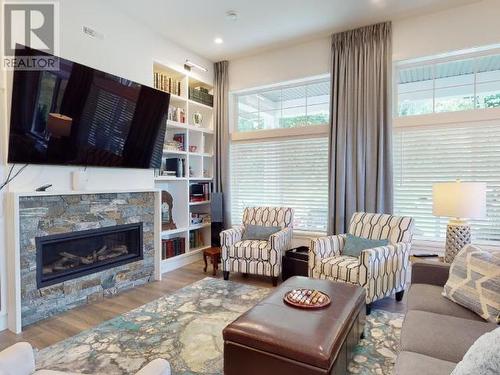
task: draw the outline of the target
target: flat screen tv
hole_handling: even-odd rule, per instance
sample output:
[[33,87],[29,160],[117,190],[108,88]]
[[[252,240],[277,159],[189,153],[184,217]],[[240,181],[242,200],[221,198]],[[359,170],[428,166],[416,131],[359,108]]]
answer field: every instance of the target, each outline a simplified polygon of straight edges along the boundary
[[[170,95],[166,93],[108,73],[71,61],[59,58],[59,68],[55,70],[26,70],[16,69],[13,74],[8,161],[12,163],[119,167],[134,168],[160,168],[161,163]],[[37,50],[18,45],[15,56],[52,56]]]

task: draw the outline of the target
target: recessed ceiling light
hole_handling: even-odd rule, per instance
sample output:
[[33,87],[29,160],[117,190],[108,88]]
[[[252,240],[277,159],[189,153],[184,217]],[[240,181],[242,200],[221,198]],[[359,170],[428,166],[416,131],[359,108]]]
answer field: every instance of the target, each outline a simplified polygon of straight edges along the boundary
[[214,43],[218,44],[222,44],[223,43],[223,39],[219,37],[217,37],[214,39]]

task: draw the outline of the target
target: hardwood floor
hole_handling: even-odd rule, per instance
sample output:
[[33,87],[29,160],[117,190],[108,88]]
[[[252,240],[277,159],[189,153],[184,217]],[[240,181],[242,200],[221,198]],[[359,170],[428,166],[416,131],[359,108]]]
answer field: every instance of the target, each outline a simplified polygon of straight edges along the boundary
[[[82,332],[116,316],[161,297],[170,294],[183,287],[211,275],[211,264],[205,274],[203,270],[203,262],[202,260],[164,274],[162,280],[138,287],[115,296],[102,299],[91,304],[76,308],[49,319],[36,323],[25,328],[22,334],[16,335],[8,331],[0,332],[0,350],[20,341],[28,341],[36,348],[41,349]],[[399,303],[392,297],[373,303],[372,309],[382,309],[394,312],[404,312],[406,305],[406,297]],[[254,276],[244,277],[240,274],[230,274],[230,280],[258,286],[272,288],[270,278]],[[222,278],[222,272],[218,271],[216,278]]]

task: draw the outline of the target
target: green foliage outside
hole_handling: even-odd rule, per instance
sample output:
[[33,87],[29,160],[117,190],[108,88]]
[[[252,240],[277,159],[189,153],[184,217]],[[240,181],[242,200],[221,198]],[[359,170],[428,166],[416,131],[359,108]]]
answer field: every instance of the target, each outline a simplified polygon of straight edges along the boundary
[[[476,105],[474,108],[473,97],[469,96],[460,98],[452,98],[436,101],[435,108],[435,112],[449,112],[469,110],[476,108],[495,108],[500,107],[500,93],[489,95],[483,97],[479,96],[476,97]],[[409,102],[400,103],[399,108],[399,116],[427,114],[432,113],[432,102],[430,100],[424,103],[413,102],[409,101]]]
[[[329,119],[327,113],[315,115],[303,116],[285,117],[279,118],[279,128],[294,128],[313,125],[318,125],[327,124]],[[242,132],[260,130],[264,130],[264,120],[260,118],[257,118],[253,120],[246,119],[240,117],[238,123],[238,130]]]

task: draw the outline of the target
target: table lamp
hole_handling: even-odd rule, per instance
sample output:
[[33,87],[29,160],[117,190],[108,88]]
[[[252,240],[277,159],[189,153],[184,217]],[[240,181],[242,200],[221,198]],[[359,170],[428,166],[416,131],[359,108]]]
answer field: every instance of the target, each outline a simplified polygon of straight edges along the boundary
[[479,219],[485,217],[486,211],[486,183],[476,182],[462,182],[458,180],[454,182],[436,183],[433,187],[433,214],[436,216],[442,216],[450,218],[447,228],[445,252],[445,263],[451,263],[456,255],[463,247],[471,242],[471,228],[466,219]]

